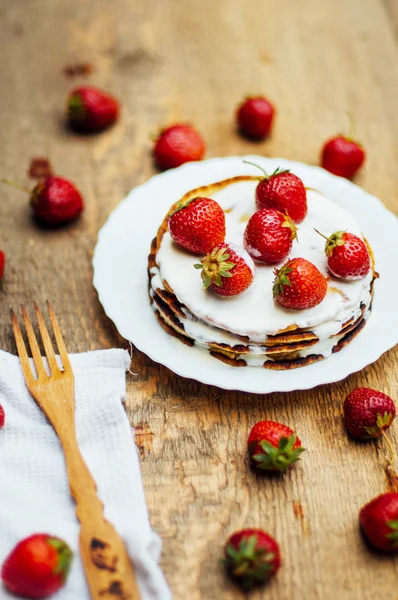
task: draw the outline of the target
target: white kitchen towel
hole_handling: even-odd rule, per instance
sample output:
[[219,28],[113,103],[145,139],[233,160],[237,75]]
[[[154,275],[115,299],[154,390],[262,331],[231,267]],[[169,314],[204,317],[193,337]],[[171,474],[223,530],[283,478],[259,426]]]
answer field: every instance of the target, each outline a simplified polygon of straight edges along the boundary
[[[133,559],[143,600],[170,600],[171,594],[158,563],[161,547],[160,538],[151,530],[141,479],[139,462],[133,436],[122,402],[126,393],[125,374],[131,359],[125,350],[113,349],[70,355],[76,381],[76,418],[77,436],[82,453],[97,483],[99,494],[105,506],[105,515],[114,524],[126,543],[130,555]],[[57,436],[46,418],[27,391],[18,358],[0,350],[0,401],[6,413],[5,427],[0,432],[0,564],[15,545],[23,538],[34,533],[49,533],[64,539],[74,551],[74,558],[67,584],[56,596],[57,600],[85,600],[90,598],[78,549],[79,526],[75,516],[75,506],[70,496],[63,454]],[[0,598],[15,599],[0,585]]]

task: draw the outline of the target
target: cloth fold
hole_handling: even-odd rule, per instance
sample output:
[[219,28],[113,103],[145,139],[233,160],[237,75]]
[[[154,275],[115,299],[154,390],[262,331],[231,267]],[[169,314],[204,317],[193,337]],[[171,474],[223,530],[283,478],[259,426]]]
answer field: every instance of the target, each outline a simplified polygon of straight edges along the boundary
[[[79,446],[98,487],[98,493],[105,506],[105,515],[115,526],[124,539],[135,566],[142,600],[170,600],[171,594],[158,564],[161,548],[160,538],[151,529],[142,485],[138,456],[130,426],[122,404],[126,394],[125,373],[131,361],[127,351],[114,349],[69,355],[75,376],[76,406],[76,427]],[[64,459],[59,441],[52,427],[27,391],[18,358],[0,350],[0,403],[6,412],[6,425],[0,432],[0,565],[18,541],[33,533],[48,533],[64,539],[74,551],[74,558],[67,584],[56,596],[58,600],[85,600],[90,598],[78,549],[79,525],[75,515],[75,505],[70,496]],[[0,584],[0,598],[14,598]]]

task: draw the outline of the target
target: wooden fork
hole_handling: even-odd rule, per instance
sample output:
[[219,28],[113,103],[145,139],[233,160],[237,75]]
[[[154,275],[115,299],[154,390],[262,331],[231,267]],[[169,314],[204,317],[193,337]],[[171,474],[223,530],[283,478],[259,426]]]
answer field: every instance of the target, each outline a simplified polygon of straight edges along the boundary
[[48,302],[48,309],[58,349],[63,365],[63,371],[58,365],[51,340],[42,315],[37,305],[35,307],[38,323],[51,375],[46,372],[33,328],[25,307],[21,307],[24,322],[37,375],[36,379],[31,368],[26,348],[15,313],[11,310],[11,318],[18,352],[27,386],[30,393],[49,420],[57,433],[64,451],[71,493],[76,503],[76,514],[80,522],[80,551],[92,599],[97,600],[139,600],[140,596],[133,567],[122,539],[110,522],[105,519],[103,505],[97,494],[97,487],[78,447],[75,425],[74,376],[61,332],[51,305]]

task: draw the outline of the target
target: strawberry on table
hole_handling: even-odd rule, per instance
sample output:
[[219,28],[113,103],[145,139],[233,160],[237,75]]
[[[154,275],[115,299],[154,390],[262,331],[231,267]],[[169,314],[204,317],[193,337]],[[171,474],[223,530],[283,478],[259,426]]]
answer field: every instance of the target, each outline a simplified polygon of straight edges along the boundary
[[345,136],[339,135],[327,141],[322,149],[321,156],[321,164],[323,168],[336,175],[350,179],[354,177],[364,162],[365,158],[365,152],[362,146],[357,142]]
[[293,241],[296,237],[296,228],[289,216],[274,209],[262,209],[254,213],[247,224],[244,236],[244,246],[248,253],[255,259],[270,264],[274,264],[282,261],[287,257],[292,247]]
[[45,534],[35,534],[18,543],[5,560],[1,570],[1,577],[6,588],[15,595],[31,598],[45,598],[55,593],[64,586],[70,569],[73,553],[65,542],[58,538]]
[[267,420],[255,424],[250,432],[248,439],[248,447],[249,455],[255,466],[260,469],[270,471],[285,471],[288,467],[299,459],[301,454],[304,450],[300,440],[291,428],[281,423]]
[[325,250],[329,270],[335,276],[347,280],[363,279],[368,273],[370,269],[370,258],[368,250],[363,240],[354,234],[344,231],[337,231],[328,237],[315,230],[319,234],[326,239]]
[[202,254],[210,252],[217,244],[224,241],[226,231],[225,224],[225,215],[219,204],[213,199],[202,197],[197,197],[184,202],[179,202],[170,215],[168,224],[170,234],[174,241],[181,246],[197,254]]
[[4,275],[4,274],[6,258],[4,253],[1,249],[0,252],[0,282]]
[[307,213],[307,202],[306,189],[301,179],[288,170],[281,169],[277,168],[273,173],[269,175],[260,166],[248,161],[243,161],[257,167],[264,173],[264,177],[259,178],[259,183],[257,186],[255,195],[256,199],[256,205],[258,210],[266,208],[278,210],[286,214],[297,224],[303,221]]
[[216,245],[211,252],[204,257],[199,264],[194,265],[196,269],[201,269],[201,274],[204,289],[209,287],[218,294],[224,296],[233,296],[241,293],[247,289],[251,284],[254,278],[255,266],[250,256],[245,250],[227,242],[223,242]]
[[5,423],[5,413],[4,409],[0,404],[0,429],[2,429],[4,427]]
[[77,189],[74,184],[63,178],[52,176],[38,183],[32,191],[31,198],[31,204],[35,217],[39,220],[49,225],[61,225],[76,219],[79,217],[84,207],[83,199],[80,193]]
[[202,137],[191,125],[185,124],[176,124],[161,131],[159,136],[156,141],[154,148],[154,155],[156,163],[160,169],[165,169],[174,168],[191,161],[200,161],[204,156],[206,147]]
[[236,532],[228,538],[225,546],[224,553],[225,557],[223,562],[230,576],[246,591],[264,583],[276,574],[281,565],[281,558],[279,546],[275,539],[263,530],[255,528],[248,528]]
[[103,130],[111,126],[117,121],[120,111],[119,101],[108,93],[93,86],[82,86],[74,89],[70,94],[67,103],[67,116],[69,124],[75,129],[84,131],[95,132]]
[[274,118],[275,110],[272,104],[263,96],[245,98],[247,99],[239,106],[236,114],[236,118],[239,131],[246,136],[253,139],[258,140],[264,139],[270,132]]
[[2,179],[1,181],[26,193],[30,194],[30,203],[35,217],[41,222],[47,225],[53,226],[57,226],[65,224],[78,218],[84,209],[84,204],[82,196],[74,184],[63,178],[55,176],[50,176],[40,180],[32,190],[26,188],[6,179]]
[[345,399],[343,407],[346,428],[353,437],[364,440],[378,438],[382,436],[388,444],[391,454],[388,464],[391,464],[395,456],[395,451],[391,441],[386,432],[391,425],[396,415],[396,408],[392,399],[387,395],[382,392],[368,388],[357,388],[350,393]]
[[360,526],[366,537],[371,544],[378,549],[387,552],[398,552],[398,493],[394,492],[382,494],[371,501],[362,508],[359,515]]
[[346,427],[352,436],[361,439],[379,438],[390,426],[396,415],[396,408],[392,399],[387,395],[382,392],[364,387],[353,390],[346,398],[344,402],[344,414]]
[[284,308],[299,310],[309,309],[320,304],[325,297],[327,292],[327,280],[313,263],[303,258],[293,258],[283,265],[279,270],[275,269],[275,276],[273,291],[274,299]]

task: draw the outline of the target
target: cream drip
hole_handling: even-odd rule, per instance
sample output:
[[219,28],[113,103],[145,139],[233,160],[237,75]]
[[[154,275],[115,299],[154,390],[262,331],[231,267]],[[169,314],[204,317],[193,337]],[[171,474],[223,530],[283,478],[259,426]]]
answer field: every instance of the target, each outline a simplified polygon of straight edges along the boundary
[[[275,303],[271,294],[275,268],[256,261],[256,273],[252,285],[240,295],[229,298],[220,297],[209,290],[203,290],[200,274],[193,266],[199,258],[177,246],[166,231],[157,255],[158,268],[151,269],[153,287],[163,287],[162,281],[166,279],[179,301],[187,307],[200,321],[184,320],[184,326],[188,335],[203,344],[211,341],[231,344],[243,343],[229,332],[248,337],[255,343],[263,343],[267,335],[272,335],[294,324],[301,328],[310,329],[322,341],[339,332],[344,322],[360,314],[359,307],[361,303],[369,307],[372,272],[361,280],[347,282],[334,279],[323,302],[310,310],[296,311],[284,309]],[[347,230],[362,237],[358,223],[346,210],[316,191],[307,190],[308,214],[299,227],[298,240],[294,241],[289,258],[302,257],[313,262],[325,276],[329,276],[324,251],[324,240],[314,230],[314,226],[327,236],[337,230]],[[255,212],[254,193],[257,181],[246,181],[235,183],[211,195],[226,212],[226,240],[243,248],[243,235],[247,222],[242,220],[246,215]]]

